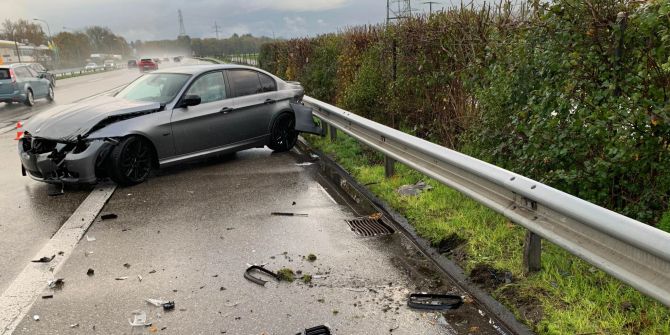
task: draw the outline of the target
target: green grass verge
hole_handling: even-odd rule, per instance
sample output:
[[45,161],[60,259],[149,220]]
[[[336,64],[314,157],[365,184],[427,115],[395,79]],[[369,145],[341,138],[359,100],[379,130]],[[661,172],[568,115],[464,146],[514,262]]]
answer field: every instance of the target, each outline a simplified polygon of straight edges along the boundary
[[[478,264],[485,264],[512,272],[514,279],[511,284],[504,284],[492,290],[491,294],[514,312],[516,316],[539,334],[670,334],[670,310],[658,302],[644,296],[634,289],[548,242],[543,240],[542,253],[542,271],[525,277],[522,267],[522,255],[525,230],[489,209],[477,203],[458,192],[401,164],[396,165],[396,176],[389,179],[384,178],[383,156],[358,144],[354,139],[341,133],[333,144],[327,137],[305,136],[311,144],[334,159],[362,184],[368,184],[371,191],[405,216],[423,237],[436,243],[453,234],[468,241],[461,248],[462,254],[452,258],[468,273]],[[400,196],[395,190],[402,185],[414,183],[422,179],[434,188],[416,197]]]

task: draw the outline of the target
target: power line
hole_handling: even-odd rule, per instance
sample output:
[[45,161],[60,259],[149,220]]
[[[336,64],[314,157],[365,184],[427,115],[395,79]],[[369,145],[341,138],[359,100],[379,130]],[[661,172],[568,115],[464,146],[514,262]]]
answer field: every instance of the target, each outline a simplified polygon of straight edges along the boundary
[[429,15],[432,15],[432,10],[433,4],[440,4],[440,2],[432,1],[425,1],[427,2],[423,2],[423,4],[428,4],[429,6]]
[[184,36],[186,35],[185,28],[183,20],[183,18],[181,10],[179,8],[178,12],[179,26],[180,26],[179,31],[179,36]]

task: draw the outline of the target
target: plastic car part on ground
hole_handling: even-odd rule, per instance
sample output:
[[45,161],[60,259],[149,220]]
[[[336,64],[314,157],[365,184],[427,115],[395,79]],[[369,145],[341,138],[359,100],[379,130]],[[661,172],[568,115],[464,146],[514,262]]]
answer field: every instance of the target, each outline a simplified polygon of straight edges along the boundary
[[110,214],[105,214],[100,216],[101,220],[105,220],[116,219],[118,217],[117,215],[113,213],[108,213]]
[[52,261],[55,257],[55,254],[50,257],[46,257],[46,256],[39,258],[41,259],[35,260],[31,260],[31,262],[38,263],[48,263]]
[[274,216],[295,216],[304,217],[308,217],[308,214],[297,213],[281,212],[272,212],[271,215]]
[[400,195],[407,196],[417,196],[423,191],[432,189],[432,186],[429,185],[422,181],[409,185],[404,185],[397,189],[397,191]]
[[458,309],[463,303],[463,298],[458,295],[438,294],[420,293],[410,294],[408,301],[408,305],[410,308],[426,310],[439,310]]
[[146,312],[140,310],[136,310],[136,311],[131,312],[131,317],[133,318],[128,320],[131,326],[136,327],[140,327],[138,326],[144,327],[149,326],[152,324],[149,322],[147,322],[147,317]]
[[275,273],[260,266],[255,265],[248,268],[247,269],[244,274],[244,278],[259,285],[264,286],[268,281],[255,277],[251,274],[255,271],[257,271],[269,276],[274,279],[278,281],[280,280],[279,276]]
[[321,325],[314,327],[306,329],[305,330],[304,335],[330,335],[331,333],[329,327],[325,325]]

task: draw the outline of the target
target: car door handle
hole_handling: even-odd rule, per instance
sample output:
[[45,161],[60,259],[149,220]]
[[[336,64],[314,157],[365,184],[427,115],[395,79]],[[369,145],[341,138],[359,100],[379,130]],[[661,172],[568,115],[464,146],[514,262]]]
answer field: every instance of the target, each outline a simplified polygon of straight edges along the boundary
[[223,107],[219,112],[223,114],[227,114],[233,111],[234,109],[235,108],[227,107]]
[[272,99],[267,99],[263,102],[266,104],[272,104],[276,103],[276,100]]

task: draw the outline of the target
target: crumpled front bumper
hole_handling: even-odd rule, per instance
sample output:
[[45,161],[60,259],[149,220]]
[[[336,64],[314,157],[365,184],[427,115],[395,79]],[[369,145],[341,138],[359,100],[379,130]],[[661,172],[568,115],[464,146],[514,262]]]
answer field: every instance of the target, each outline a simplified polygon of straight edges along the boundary
[[53,152],[35,153],[26,142],[32,140],[24,138],[19,140],[18,149],[21,162],[24,170],[28,176],[35,180],[50,183],[81,183],[92,184],[97,182],[96,169],[96,164],[103,159],[113,144],[102,139],[89,141],[87,147],[80,152],[75,153],[76,149],[68,152],[63,152],[64,156],[60,160],[54,159]]

